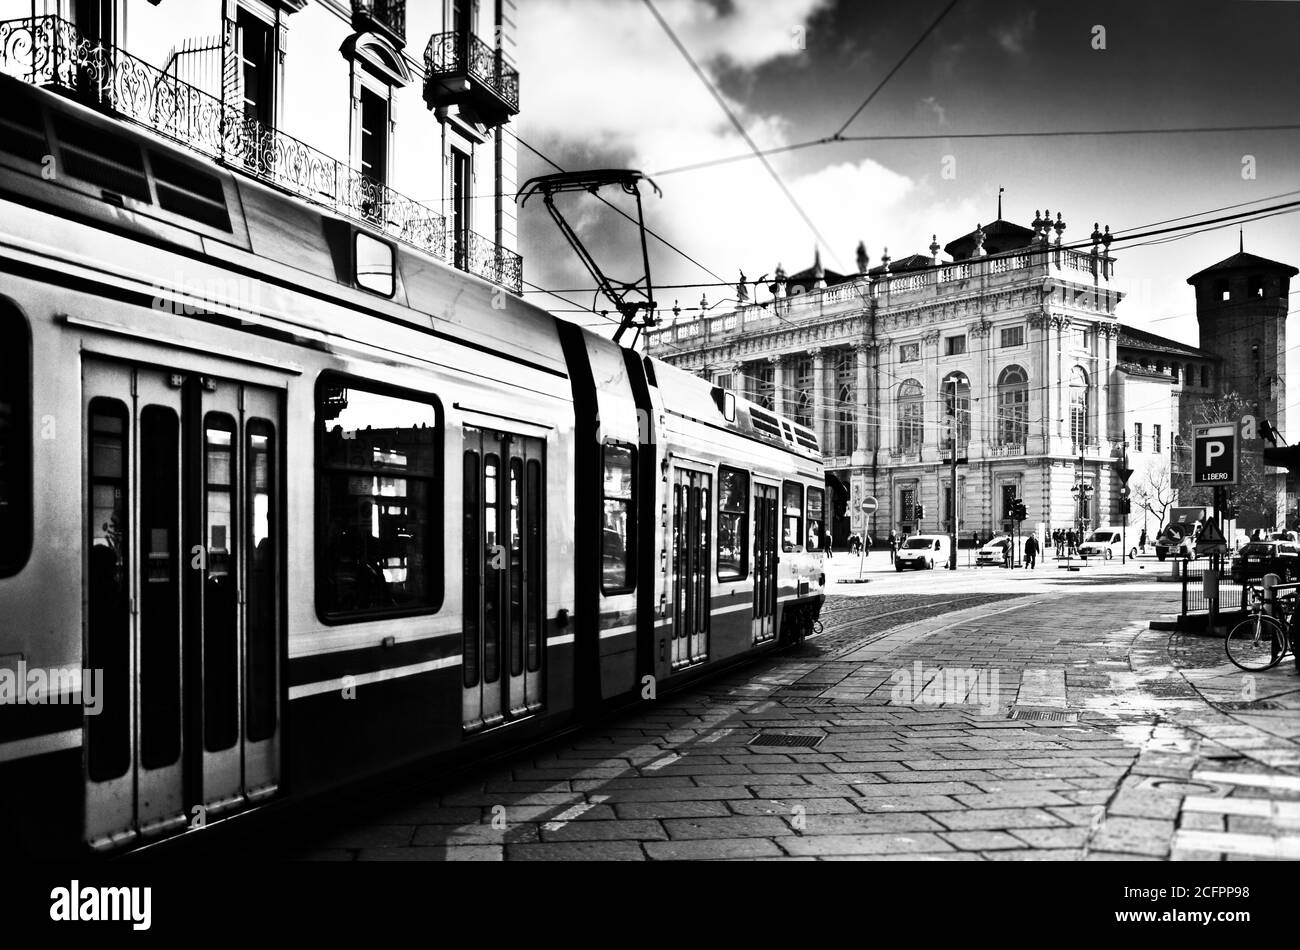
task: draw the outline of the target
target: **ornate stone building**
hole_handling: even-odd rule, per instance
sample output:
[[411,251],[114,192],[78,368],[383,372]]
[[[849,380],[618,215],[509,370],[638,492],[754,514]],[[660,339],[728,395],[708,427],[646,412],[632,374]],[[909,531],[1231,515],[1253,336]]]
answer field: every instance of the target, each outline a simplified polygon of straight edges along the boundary
[[[1114,418],[1119,328],[1115,312],[1122,295],[1110,286],[1114,261],[1104,252],[1110,236],[1096,231],[1090,252],[1063,247],[1064,221],[1036,216],[1031,229],[1000,219],[946,245],[951,262],[940,262],[937,239],[929,251],[868,269],[865,249],[859,247],[859,274],[842,278],[815,268],[787,278],[778,268],[772,299],[724,315],[660,328],[648,336],[650,352],[785,413],[817,431],[837,501],[836,540],[842,542],[851,532],[946,531],[953,512],[950,407],[955,393],[958,456],[957,515],[962,534],[1003,530],[1011,500],[1023,498],[1030,516],[1025,528],[1107,524],[1118,515],[1116,464],[1122,453],[1124,426]],[[868,495],[878,499],[879,511],[867,519],[859,506]],[[1081,501],[1074,490],[1080,482],[1090,488]]]
[[[1111,237],[1094,227],[1090,249],[1063,246],[1064,221],[1036,214],[1030,228],[1001,219],[929,252],[869,267],[865,249],[859,246],[857,275],[841,276],[815,266],[788,277],[778,268],[770,299],[725,314],[661,327],[648,333],[648,352],[739,392],[810,427],[818,434],[836,504],[834,538],[842,544],[852,532],[947,532],[953,512],[951,404],[956,401],[957,515],[962,536],[1005,530],[1010,502],[1022,498],[1030,515],[1025,530],[1121,524],[1118,468],[1136,469],[1133,481],[1178,472],[1189,463],[1178,438],[1195,402],[1235,387],[1257,402],[1264,417],[1280,420],[1287,284],[1296,268],[1240,254],[1192,276],[1204,349],[1119,324],[1115,311],[1123,296],[1111,286],[1115,261],[1105,253]],[[1136,530],[1158,527],[1135,505],[1127,521]],[[876,515],[864,516],[860,502],[871,495],[879,501]],[[1241,525],[1268,522],[1275,514],[1261,511]],[[1247,324],[1257,330],[1248,340],[1240,331]]]

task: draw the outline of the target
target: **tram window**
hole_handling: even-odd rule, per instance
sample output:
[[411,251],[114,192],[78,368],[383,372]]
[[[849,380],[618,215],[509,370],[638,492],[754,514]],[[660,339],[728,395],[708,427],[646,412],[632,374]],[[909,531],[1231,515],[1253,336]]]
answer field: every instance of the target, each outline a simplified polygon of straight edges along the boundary
[[825,529],[824,514],[824,489],[810,487],[807,491],[807,515],[808,529],[806,550],[812,551],[819,550],[822,544]]
[[317,391],[318,471],[318,609],[326,621],[337,622],[437,610],[441,603],[440,572],[437,556],[441,539],[440,505],[442,497],[438,461],[439,410],[434,403],[327,375],[322,378]]
[[720,581],[740,580],[746,577],[748,572],[749,494],[749,476],[747,472],[720,466],[719,471],[718,516],[718,555],[717,574]]
[[635,450],[632,446],[616,443],[607,443],[604,447],[602,573],[602,589],[607,594],[628,592],[635,588],[633,553],[635,529],[634,496],[634,476]]
[[32,449],[31,429],[30,340],[25,322],[16,313],[0,311],[0,576],[8,576],[20,570],[29,556],[32,534],[32,493],[30,488]]
[[480,587],[482,553],[480,549],[481,522],[480,481],[480,457],[477,451],[465,451],[463,458],[463,598],[465,604],[463,638],[463,682],[465,687],[475,687],[479,681],[479,636],[478,625],[479,613],[476,606],[471,610],[470,605],[477,605],[482,594]]
[[395,292],[395,256],[393,246],[357,230],[355,234],[355,279],[358,286],[362,288],[385,297],[392,297]]
[[181,579],[179,526],[180,516],[179,484],[181,479],[179,420],[173,408],[150,404],[141,410],[139,430],[140,580],[140,658],[141,680],[139,687],[141,762],[145,768],[157,769],[176,762],[181,752],[181,688],[179,624]]
[[279,515],[275,504],[277,479],[274,428],[268,420],[252,419],[246,427],[245,459],[247,542],[247,643],[246,738],[252,742],[264,741],[274,735],[276,726],[276,660],[278,616],[276,590],[277,559],[275,526]]
[[800,545],[803,534],[803,486],[796,483],[786,481],[784,485],[784,509],[783,552],[791,552]]
[[205,556],[203,607],[204,622],[203,655],[205,686],[203,693],[204,745],[209,753],[231,748],[238,741],[238,611],[237,568],[239,552],[236,541],[236,422],[229,414],[211,412],[204,417],[205,467]]
[[526,509],[528,513],[526,532],[526,558],[525,573],[528,579],[526,634],[527,670],[534,673],[540,668],[542,651],[541,647],[543,623],[541,593],[544,582],[542,567],[542,473],[540,461],[533,459],[528,461],[525,472]]
[[[101,397],[92,400],[89,409],[89,504],[87,637],[89,668],[103,671],[103,688],[108,696],[126,696],[131,689],[129,670],[131,651],[129,552],[130,537],[129,486],[129,417],[125,403]],[[107,702],[100,715],[88,717],[88,771],[91,781],[105,781],[126,774],[131,758],[130,705],[125,702]]]

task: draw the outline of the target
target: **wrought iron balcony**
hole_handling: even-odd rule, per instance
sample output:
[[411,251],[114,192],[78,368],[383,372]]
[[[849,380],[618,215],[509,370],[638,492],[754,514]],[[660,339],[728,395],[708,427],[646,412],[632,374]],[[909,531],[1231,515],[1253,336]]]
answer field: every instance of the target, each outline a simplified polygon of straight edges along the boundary
[[[93,44],[79,35],[74,25],[53,15],[0,22],[0,72],[35,85],[63,90],[94,106],[134,122],[238,171],[332,210],[448,263],[520,293],[522,289],[521,257],[472,232],[463,232],[457,241],[443,215],[286,134],[245,116],[241,107],[216,98],[115,47]],[[470,247],[469,253],[457,254],[460,247]]]
[[501,125],[519,112],[519,72],[504,63],[499,52],[472,34],[462,31],[437,34],[432,36],[425,52],[426,85],[425,98],[431,107],[457,104],[471,111],[487,125]]
[[352,0],[352,28],[359,32],[380,32],[400,47],[405,45],[406,21],[406,0]]

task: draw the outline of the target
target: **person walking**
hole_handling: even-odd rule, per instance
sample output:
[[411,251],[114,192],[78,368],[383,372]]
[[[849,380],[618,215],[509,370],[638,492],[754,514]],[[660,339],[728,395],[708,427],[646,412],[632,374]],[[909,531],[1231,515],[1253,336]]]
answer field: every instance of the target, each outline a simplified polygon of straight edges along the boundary
[[828,560],[833,558],[833,551],[831,534],[828,531],[823,533],[821,544],[821,550],[825,553]]
[[1139,552],[1143,554],[1145,553],[1145,548],[1148,541],[1148,534],[1145,526],[1140,533],[1139,542]]
[[898,543],[898,538],[895,530],[891,529],[889,534],[888,541],[890,552],[890,556],[891,564],[895,562]]
[[869,533],[865,535],[865,540],[859,539],[859,550],[861,551],[863,558],[869,556],[870,550],[874,543],[874,540]]
[[1035,535],[1030,535],[1025,541],[1023,550],[1026,569],[1036,569],[1036,558],[1039,551],[1039,545]]
[[1074,529],[1069,529],[1066,533],[1066,542],[1067,554],[1071,556],[1075,555],[1076,551],[1076,537]]

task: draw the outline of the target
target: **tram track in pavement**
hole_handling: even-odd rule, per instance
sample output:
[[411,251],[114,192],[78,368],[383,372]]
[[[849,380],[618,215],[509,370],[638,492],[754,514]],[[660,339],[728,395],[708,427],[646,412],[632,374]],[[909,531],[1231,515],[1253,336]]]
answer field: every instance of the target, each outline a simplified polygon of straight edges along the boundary
[[833,595],[828,598],[821,614],[822,631],[805,639],[804,643],[782,650],[781,656],[796,658],[816,658],[832,660],[871,643],[901,626],[971,607],[1023,598],[1024,593],[991,593],[955,596],[906,594],[873,596],[865,598]]

